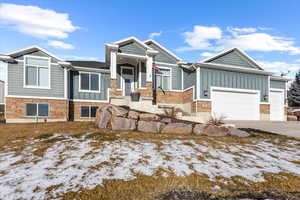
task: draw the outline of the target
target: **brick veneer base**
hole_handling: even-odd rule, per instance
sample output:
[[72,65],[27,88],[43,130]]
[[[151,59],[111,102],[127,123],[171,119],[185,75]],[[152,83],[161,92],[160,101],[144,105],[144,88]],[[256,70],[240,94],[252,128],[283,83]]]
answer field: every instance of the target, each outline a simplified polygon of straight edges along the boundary
[[49,105],[49,116],[46,118],[52,121],[58,120],[56,121],[66,121],[68,116],[67,109],[67,100],[44,99],[18,98],[6,97],[6,107],[5,116],[7,120],[15,120],[15,121],[19,119],[22,120],[33,120],[36,118],[34,117],[26,117],[26,103],[48,103]]
[[92,121],[96,118],[81,118],[80,115],[80,107],[83,106],[96,106],[101,107],[99,106],[103,105],[107,103],[91,102],[78,102],[70,101],[70,120],[79,121]]

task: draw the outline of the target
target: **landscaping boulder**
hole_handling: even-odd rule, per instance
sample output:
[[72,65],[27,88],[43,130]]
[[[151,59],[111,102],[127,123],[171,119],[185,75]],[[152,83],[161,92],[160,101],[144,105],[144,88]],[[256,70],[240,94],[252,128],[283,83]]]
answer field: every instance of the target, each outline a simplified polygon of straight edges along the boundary
[[220,137],[229,135],[229,131],[227,127],[218,126],[210,125],[202,125],[205,127],[203,127],[199,125],[197,126],[198,125],[194,126],[198,128],[198,131],[196,134],[196,131],[197,129],[195,130],[194,131],[195,134],[200,135],[211,136],[216,137]]
[[110,123],[112,116],[110,112],[106,109],[102,110],[98,109],[100,110],[97,110],[96,125],[99,128],[108,128],[110,127]]
[[132,131],[136,129],[136,124],[137,120],[131,119],[120,117],[112,117],[111,123],[112,129],[112,130],[119,131]]
[[172,119],[167,117],[164,118],[163,119],[162,117],[161,122],[167,123],[171,123],[172,121]]
[[196,135],[203,135],[204,134],[206,125],[204,124],[196,124],[193,129],[193,134]]
[[153,133],[159,133],[161,129],[161,128],[164,124],[160,122],[150,121],[139,121],[138,124],[137,130],[142,132]]
[[229,133],[230,136],[243,137],[249,137],[250,135],[250,134],[244,131],[240,130],[236,128],[229,127],[228,129]]
[[154,114],[142,113],[144,114],[140,114],[140,116],[139,116],[141,121],[156,121],[160,120],[160,117],[158,115]]
[[139,113],[135,111],[129,111],[128,114],[128,118],[132,119],[136,119],[136,121],[139,117]]
[[179,123],[170,123],[168,124],[162,129],[161,133],[168,133],[166,134],[170,133],[173,134],[171,133],[178,134],[191,134],[192,132],[192,126],[191,124]]

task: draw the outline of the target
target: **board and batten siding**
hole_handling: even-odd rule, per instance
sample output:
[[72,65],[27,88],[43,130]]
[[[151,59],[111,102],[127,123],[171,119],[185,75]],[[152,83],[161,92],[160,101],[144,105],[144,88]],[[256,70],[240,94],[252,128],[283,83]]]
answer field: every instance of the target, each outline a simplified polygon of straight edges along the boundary
[[[196,71],[197,70],[191,71],[184,69],[183,70],[183,90],[189,88],[193,86],[196,86]],[[196,87],[194,89],[194,97],[196,100],[197,94],[196,95],[197,90]]]
[[[200,98],[205,99],[210,99],[210,87],[214,86],[215,87],[235,88],[242,89],[256,90],[260,90],[261,102],[267,102],[269,99],[264,100],[264,96],[269,94],[268,81],[268,76],[264,75],[246,73],[240,72],[236,72],[223,70],[203,68],[200,68]],[[204,91],[207,90],[209,95],[204,96]]]
[[252,68],[256,68],[258,67],[248,61],[247,60],[245,57],[235,50],[234,50],[222,56],[216,58],[208,62],[211,63],[215,63],[219,64],[232,65],[241,67]]
[[51,86],[50,84],[51,89],[26,88],[23,87],[24,81],[24,62],[18,62],[16,63],[9,63],[7,68],[8,76],[8,95],[24,96],[45,97],[60,98],[64,98],[64,69],[60,66],[56,64],[55,65],[51,65]]
[[100,93],[80,92],[79,91],[79,72],[77,71],[70,71],[70,99],[83,100],[96,100],[103,101],[107,100],[107,91],[109,87],[110,81],[110,75],[107,73],[101,73],[100,78]]
[[271,80],[270,83],[270,88],[283,89],[285,90],[286,88],[286,82],[285,81],[281,81]]
[[177,60],[170,56],[166,53],[163,51],[158,47],[154,44],[150,43],[152,44],[147,45],[149,46],[153,49],[159,52],[155,57],[155,61],[160,62],[174,64],[178,63],[177,62]]
[[131,42],[120,46],[119,48],[119,52],[122,53],[138,55],[142,55],[142,56],[146,55],[146,51],[142,46],[135,42]]

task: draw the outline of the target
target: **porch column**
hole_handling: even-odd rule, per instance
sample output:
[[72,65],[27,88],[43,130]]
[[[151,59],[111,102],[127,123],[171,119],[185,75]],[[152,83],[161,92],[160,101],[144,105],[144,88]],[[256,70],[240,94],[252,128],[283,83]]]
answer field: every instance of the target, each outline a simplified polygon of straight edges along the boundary
[[153,60],[153,56],[148,56],[147,54],[146,69],[146,82],[152,82],[152,72]]
[[151,97],[153,97],[153,86],[152,82],[153,82],[152,76],[153,70],[153,66],[154,56],[158,54],[158,52],[154,50],[147,50],[146,55],[147,58],[146,63],[146,91],[144,92],[144,96]]
[[107,50],[109,51],[110,59],[110,88],[109,93],[110,97],[113,96],[120,96],[118,91],[117,90],[117,59],[118,45],[110,44],[106,44]]
[[115,49],[111,49],[110,56],[110,67],[111,75],[111,79],[116,79],[117,77],[117,50]]

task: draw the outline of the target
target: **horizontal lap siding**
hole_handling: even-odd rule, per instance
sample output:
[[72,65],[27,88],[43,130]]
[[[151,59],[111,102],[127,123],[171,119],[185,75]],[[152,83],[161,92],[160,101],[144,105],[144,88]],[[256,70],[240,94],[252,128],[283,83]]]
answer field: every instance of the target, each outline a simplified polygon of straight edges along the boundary
[[107,91],[109,87],[110,80],[110,76],[109,74],[101,73],[101,92],[99,93],[80,92],[79,91],[79,72],[75,71],[71,71],[71,79],[70,83],[71,87],[70,92],[71,99],[88,100],[107,100]]
[[[35,51],[27,54],[26,55],[32,56],[47,57],[47,58],[50,56],[41,51]],[[57,63],[58,60],[52,57],[51,58],[51,62],[53,63]],[[16,57],[15,59],[19,60],[23,60],[24,58],[23,54],[22,56]]]
[[55,65],[51,65],[51,89],[41,89],[23,88],[24,78],[23,70],[24,66],[23,63],[25,62],[19,62],[15,64],[8,64],[8,95],[26,96],[47,97],[63,98],[64,96],[64,70],[61,66]]
[[[266,102],[263,97],[268,94],[269,89],[268,86],[268,76],[262,75],[244,73],[240,72],[236,72],[221,70],[201,68],[200,71],[200,98],[206,99],[210,99],[210,87],[215,86],[215,87],[219,87],[234,88],[241,89],[260,90],[261,100],[262,102]],[[204,90],[208,90],[208,96],[204,96]]]
[[144,55],[142,56],[146,55],[146,50],[138,44],[136,42],[132,42],[127,44],[126,44],[119,47],[119,52],[124,53],[131,54],[140,55]]

